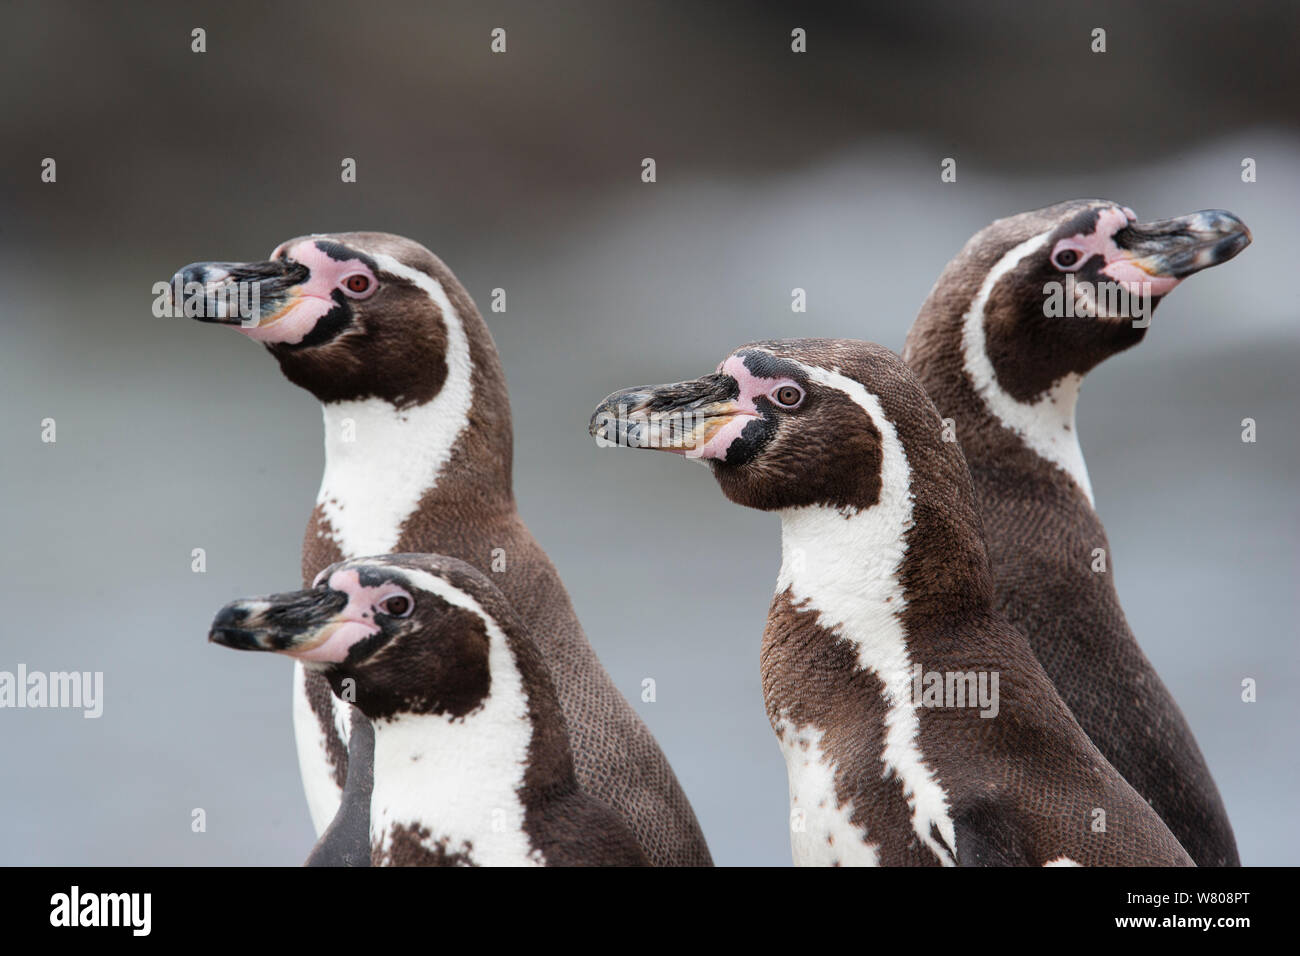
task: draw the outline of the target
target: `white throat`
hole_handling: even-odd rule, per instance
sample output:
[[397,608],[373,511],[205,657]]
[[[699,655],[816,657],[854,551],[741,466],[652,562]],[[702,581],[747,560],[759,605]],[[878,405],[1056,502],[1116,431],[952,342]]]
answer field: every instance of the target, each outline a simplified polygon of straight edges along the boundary
[[[917,838],[931,849],[945,866],[954,864],[951,853],[932,837],[933,826],[952,849],[956,844],[945,791],[919,749],[917,704],[912,695],[912,665],[900,616],[907,603],[899,578],[907,545],[906,536],[913,524],[909,466],[901,441],[876,396],[853,379],[805,365],[811,379],[840,390],[861,407],[880,431],[882,448],[880,500],[871,508],[853,513],[818,505],[782,511],[783,560],[777,584],[778,594],[789,588],[793,605],[818,613],[818,624],[857,647],[858,664],[883,682],[887,708],[882,776],[894,775],[902,782]],[[835,771],[828,756],[820,752],[820,733],[817,728],[799,727],[782,716],[782,739],[790,781],[792,808],[808,815],[804,833],[791,832],[796,862],[815,862],[831,851],[841,863],[874,864],[879,846],[864,842],[861,832],[849,822],[853,807],[837,805],[833,788],[824,798]],[[833,850],[826,838],[834,837]]]
[[345,558],[387,553],[396,548],[404,521],[416,510],[423,495],[435,486],[455,444],[466,427],[473,398],[471,353],[463,322],[440,284],[424,273],[406,266],[389,256],[378,254],[375,258],[382,270],[402,276],[427,293],[441,311],[447,337],[445,382],[436,396],[427,403],[398,411],[391,403],[378,398],[323,404],[325,435],[325,469],[317,500],[333,532],[333,538]]
[[985,310],[989,297],[999,281],[1025,258],[1045,248],[1051,234],[1049,230],[1010,249],[990,270],[963,318],[962,339],[964,366],[975,390],[995,417],[1007,428],[1021,437],[1031,450],[1066,473],[1081,489],[1090,503],[1094,503],[1092,488],[1077,435],[1076,408],[1082,376],[1072,373],[1059,380],[1036,402],[1026,403],[1015,399],[1000,386],[986,349]]
[[478,615],[484,621],[489,640],[490,693],[479,709],[463,717],[404,714],[390,721],[374,720],[374,787],[371,800],[371,843],[382,853],[390,848],[394,826],[429,830],[422,842],[431,849],[441,847],[449,853],[466,853],[481,866],[526,866],[543,864],[541,853],[533,848],[524,827],[524,808],[518,792],[523,786],[532,732],[523,680],[503,632],[474,599],[432,574],[402,569],[412,583]]

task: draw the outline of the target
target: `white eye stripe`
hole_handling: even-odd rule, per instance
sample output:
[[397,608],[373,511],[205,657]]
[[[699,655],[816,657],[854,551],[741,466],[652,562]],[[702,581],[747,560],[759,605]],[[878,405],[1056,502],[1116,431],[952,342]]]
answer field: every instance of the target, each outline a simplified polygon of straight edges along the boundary
[[1022,437],[1032,451],[1061,469],[1076,482],[1091,503],[1093,496],[1077,435],[1075,412],[1080,376],[1072,373],[1055,383],[1050,391],[1033,403],[1020,402],[1005,391],[999,383],[986,347],[985,312],[991,294],[1000,281],[1030,255],[1041,254],[1052,233],[1044,232],[1026,240],[1010,250],[990,269],[962,318],[962,351],[966,375],[985,405],[1006,428]]

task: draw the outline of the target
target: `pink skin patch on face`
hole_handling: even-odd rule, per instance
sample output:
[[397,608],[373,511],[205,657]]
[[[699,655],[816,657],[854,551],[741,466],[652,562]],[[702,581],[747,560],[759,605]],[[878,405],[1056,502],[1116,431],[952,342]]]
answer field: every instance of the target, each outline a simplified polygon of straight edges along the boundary
[[320,250],[313,240],[303,240],[289,249],[288,257],[308,267],[310,271],[307,281],[298,287],[285,307],[279,312],[264,319],[260,325],[248,328],[238,327],[241,332],[259,342],[298,344],[335,305],[331,295],[346,279],[360,274],[368,278],[371,292],[378,286],[378,279],[371,270],[359,260],[338,261]]
[[351,646],[380,631],[374,620],[375,607],[396,594],[412,600],[410,594],[400,586],[391,582],[372,587],[362,585],[357,570],[343,569],[332,573],[327,586],[348,595],[349,600],[334,622],[321,631],[323,639],[313,647],[285,650],[286,654],[305,661],[339,663],[346,659]]
[[1078,258],[1071,271],[1085,263],[1091,256],[1100,256],[1105,264],[1099,272],[1120,284],[1131,294],[1141,294],[1145,290],[1152,296],[1164,296],[1181,281],[1175,277],[1154,276],[1142,269],[1129,252],[1121,249],[1114,241],[1113,235],[1137,218],[1132,210],[1124,207],[1107,209],[1099,213],[1094,230],[1090,233],[1083,233],[1060,239],[1052,249],[1051,259],[1054,263],[1062,250],[1070,249],[1078,252]]
[[725,460],[729,448],[741,434],[748,423],[759,415],[756,405],[756,398],[768,396],[775,389],[788,384],[798,384],[787,378],[769,378],[753,375],[745,365],[742,358],[733,354],[723,362],[718,371],[735,379],[739,386],[739,395],[733,403],[738,411],[723,425],[713,433],[703,446],[685,452],[686,457],[721,460]]

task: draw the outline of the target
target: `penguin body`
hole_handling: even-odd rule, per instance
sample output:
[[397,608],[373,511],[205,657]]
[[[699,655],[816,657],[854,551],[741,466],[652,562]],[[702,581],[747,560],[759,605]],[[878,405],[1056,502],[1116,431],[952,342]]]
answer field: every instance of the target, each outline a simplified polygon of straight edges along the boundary
[[[1112,552],[1097,512],[1075,425],[1075,407],[1083,375],[1103,359],[1142,341],[1154,307],[1183,277],[1236,255],[1251,239],[1244,225],[1227,213],[1211,210],[1159,223],[1139,224],[1131,210],[1106,201],[1081,199],[1000,220],[978,233],[943,271],[909,334],[903,354],[959,440],[970,467],[993,570],[997,607],[1026,637],[1069,708],[1094,743],[1165,821],[1199,865],[1238,865],[1238,852],[1222,800],[1186,719],[1131,633],[1116,593]],[[1148,284],[1146,308],[1097,309],[1107,286],[1133,290],[1135,282]],[[1075,309],[1053,308],[1052,293],[1073,287]]]
[[627,824],[616,813],[578,786],[562,712],[538,648],[504,597],[486,577],[465,563],[440,556],[405,554],[360,559],[329,566],[309,590],[230,603],[217,614],[209,639],[237,649],[276,651],[293,656],[323,678],[341,699],[354,702],[373,736],[373,777],[368,824],[371,865],[424,866],[648,865]]
[[766,708],[787,763],[791,797],[792,854],[797,864],[836,865],[1189,865],[1191,861],[1156,815],[1098,752],[1070,715],[1022,636],[994,608],[991,576],[969,475],[957,444],[943,441],[943,423],[918,382],[896,355],[869,343],[812,339],[756,343],[733,352],[713,374],[691,382],[616,392],[593,415],[592,433],[605,441],[665,448],[707,461],[729,500],[781,515],[783,560],[759,658]]
[[[242,321],[218,311],[202,318],[236,327],[268,348],[289,380],[310,391],[323,403],[326,460],[322,482],[303,542],[303,584],[311,582],[320,570],[346,558],[393,552],[439,553],[459,558],[492,576],[532,633],[547,636],[541,649],[566,716],[579,784],[626,819],[654,865],[710,865],[709,852],[693,812],[657,742],[608,676],[588,642],[556,570],[517,514],[512,485],[512,426],[504,374],[491,336],[467,292],[439,259],[414,241],[378,232],[304,236],[281,244],[266,263],[192,263],[175,280],[212,290],[226,282],[251,282],[258,292],[256,314]],[[332,843],[319,854],[321,860],[364,859],[366,834],[355,825],[361,813],[338,815],[339,803],[364,806],[366,793],[344,794],[349,778],[364,789],[368,774],[349,774],[350,717],[322,677],[299,666],[295,672],[294,719],[302,776],[318,835],[330,826]]]

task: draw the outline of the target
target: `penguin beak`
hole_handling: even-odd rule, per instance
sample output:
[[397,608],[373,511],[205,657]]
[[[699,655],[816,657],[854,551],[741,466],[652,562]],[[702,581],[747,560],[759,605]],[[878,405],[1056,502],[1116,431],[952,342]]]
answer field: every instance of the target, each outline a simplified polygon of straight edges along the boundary
[[699,379],[666,385],[625,389],[611,394],[600,403],[590,419],[589,432],[601,447],[621,445],[667,451],[693,458],[721,457],[710,443],[728,425],[756,417],[754,412],[740,408],[735,401],[739,391],[735,378],[717,373]]
[[1252,236],[1245,224],[1235,216],[1223,210],[1202,210],[1182,217],[1148,223],[1131,222],[1112,236],[1121,253],[1102,270],[1108,273],[1115,272],[1114,278],[1128,277],[1132,268],[1157,281],[1157,290],[1167,291],[1181,280],[1197,272],[1230,260],[1250,244]]
[[173,311],[179,304],[179,314],[199,321],[234,326],[247,329],[269,325],[292,308],[302,297],[302,286],[310,276],[310,270],[305,265],[285,259],[248,263],[198,262],[187,265],[172,277],[170,288]]
[[348,603],[348,596],[343,592],[327,588],[314,589],[235,601],[222,608],[215,617],[208,636],[209,641],[237,650],[270,651],[312,659],[312,652],[321,649],[343,626],[358,624],[343,618],[342,613]]

